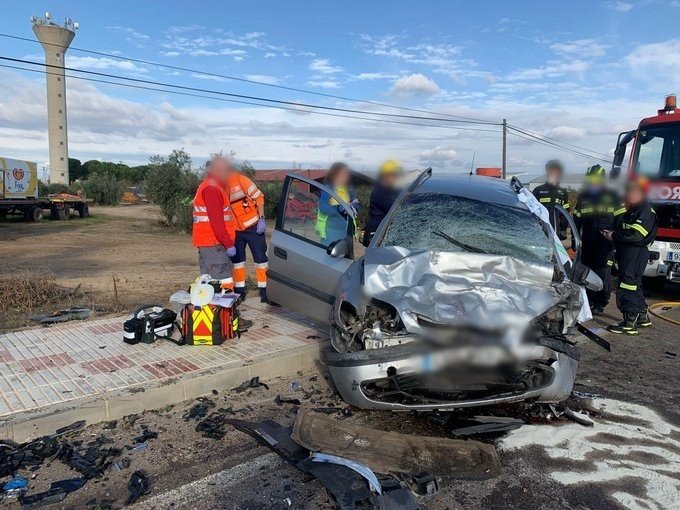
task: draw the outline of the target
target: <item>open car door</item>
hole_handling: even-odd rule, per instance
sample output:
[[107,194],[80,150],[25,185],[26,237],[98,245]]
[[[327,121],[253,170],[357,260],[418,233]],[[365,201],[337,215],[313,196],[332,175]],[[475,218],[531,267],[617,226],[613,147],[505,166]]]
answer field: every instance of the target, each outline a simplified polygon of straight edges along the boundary
[[[284,183],[276,217],[276,226],[270,241],[267,296],[272,301],[320,323],[328,323],[339,278],[353,262],[354,210],[330,189],[313,180],[299,176],[288,175]],[[303,212],[312,211],[312,215]]]

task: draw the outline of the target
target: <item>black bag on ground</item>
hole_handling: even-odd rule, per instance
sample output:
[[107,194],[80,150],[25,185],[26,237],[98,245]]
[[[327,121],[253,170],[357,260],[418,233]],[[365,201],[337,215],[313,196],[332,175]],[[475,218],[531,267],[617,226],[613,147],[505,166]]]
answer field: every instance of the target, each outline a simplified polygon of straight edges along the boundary
[[158,305],[143,305],[134,310],[132,318],[124,322],[123,328],[124,332],[123,339],[125,343],[132,344],[136,344],[141,342],[149,344],[154,342],[159,337],[170,337],[174,331],[175,322],[177,318],[176,312]]

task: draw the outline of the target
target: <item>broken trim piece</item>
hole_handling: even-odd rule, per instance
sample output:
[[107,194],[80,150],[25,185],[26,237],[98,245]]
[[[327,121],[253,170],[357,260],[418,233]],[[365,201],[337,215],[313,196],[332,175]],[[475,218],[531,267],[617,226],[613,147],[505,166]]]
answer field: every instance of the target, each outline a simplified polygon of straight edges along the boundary
[[366,466],[354,461],[333,455],[316,452],[317,453],[312,453],[311,458],[314,462],[338,464],[349,468],[361,475],[367,480],[371,489],[381,496],[382,492],[382,487],[376,475]]

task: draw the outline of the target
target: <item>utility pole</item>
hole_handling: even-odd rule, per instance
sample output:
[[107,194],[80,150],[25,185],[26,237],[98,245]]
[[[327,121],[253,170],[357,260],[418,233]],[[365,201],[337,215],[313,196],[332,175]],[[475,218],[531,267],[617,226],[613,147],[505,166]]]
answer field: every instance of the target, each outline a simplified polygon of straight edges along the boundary
[[502,179],[505,180],[506,178],[507,153],[507,121],[504,117],[502,123]]

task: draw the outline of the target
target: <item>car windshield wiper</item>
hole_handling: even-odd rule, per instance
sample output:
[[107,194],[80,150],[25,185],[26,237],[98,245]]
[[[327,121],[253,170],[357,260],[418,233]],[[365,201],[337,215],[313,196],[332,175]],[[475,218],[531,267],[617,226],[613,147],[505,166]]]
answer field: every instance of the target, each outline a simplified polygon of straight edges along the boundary
[[436,235],[445,239],[456,246],[465,250],[471,252],[483,254],[487,254],[489,253],[478,248],[459,241],[447,234],[439,230],[435,230],[431,233]]

